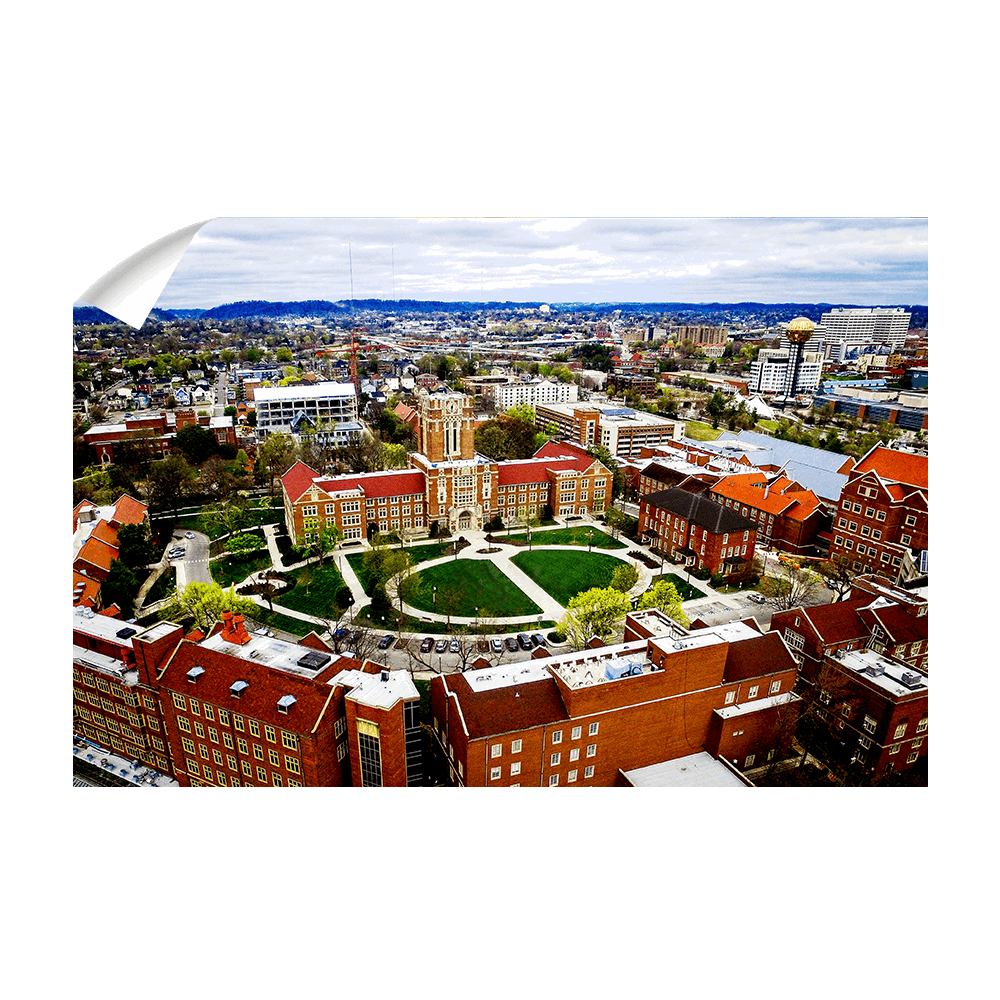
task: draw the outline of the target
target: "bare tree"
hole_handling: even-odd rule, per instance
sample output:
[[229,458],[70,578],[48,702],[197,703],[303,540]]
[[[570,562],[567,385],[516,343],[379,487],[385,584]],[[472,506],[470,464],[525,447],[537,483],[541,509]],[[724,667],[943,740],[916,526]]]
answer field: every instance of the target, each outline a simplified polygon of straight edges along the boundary
[[796,562],[783,556],[779,561],[779,569],[775,575],[761,578],[759,590],[768,600],[769,605],[776,611],[785,611],[811,603],[821,588],[821,580],[817,574],[802,567]]
[[816,571],[825,583],[826,587],[835,593],[837,602],[843,600],[852,588],[855,578],[861,574],[853,568],[853,560],[841,553],[835,553],[829,560],[825,560],[816,564]]

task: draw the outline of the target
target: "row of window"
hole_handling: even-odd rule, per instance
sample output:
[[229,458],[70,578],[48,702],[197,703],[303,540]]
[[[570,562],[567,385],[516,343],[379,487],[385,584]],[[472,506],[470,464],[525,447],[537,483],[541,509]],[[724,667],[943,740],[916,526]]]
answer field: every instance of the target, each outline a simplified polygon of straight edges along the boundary
[[[563,729],[552,731],[549,735],[550,744],[557,745],[563,742]],[[497,758],[503,755],[503,743],[495,743],[491,745],[490,754],[492,758]],[[519,754],[522,750],[522,739],[516,739],[511,742],[510,754]],[[573,726],[570,731],[570,739],[575,740],[582,737],[582,726]],[[591,722],[588,727],[588,736],[596,736],[599,732],[599,722]]]
[[[254,738],[260,738],[262,730],[264,737],[268,742],[276,743],[279,731],[271,724],[262,724],[255,720],[218,708],[218,724],[225,726],[231,725],[239,732],[248,731]],[[189,698],[172,691],[172,700],[175,708],[181,711],[189,711],[194,715],[201,715],[209,721],[215,721],[216,709],[208,703],[203,704],[194,698]],[[198,719],[190,720],[183,716],[177,716],[177,727],[186,732],[191,732],[192,722],[196,734],[200,737],[205,738],[206,729]],[[290,750],[298,750],[298,738],[295,734],[280,730],[281,744]],[[212,726],[207,727],[208,738],[217,743],[219,739],[218,731]]]

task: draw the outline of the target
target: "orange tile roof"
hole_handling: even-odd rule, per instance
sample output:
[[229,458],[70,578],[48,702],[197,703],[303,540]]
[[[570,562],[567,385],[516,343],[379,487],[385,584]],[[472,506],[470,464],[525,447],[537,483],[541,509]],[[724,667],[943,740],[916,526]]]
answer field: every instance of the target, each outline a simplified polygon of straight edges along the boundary
[[[96,603],[100,590],[100,582],[97,580],[80,573],[73,569],[74,605],[88,605],[92,606]],[[77,586],[84,584],[78,595]]]
[[139,524],[144,521],[148,509],[146,505],[127,494],[123,494],[116,503],[112,520],[116,521],[120,524]]
[[927,457],[882,447],[876,447],[858,463],[855,469],[856,474],[873,471],[884,479],[913,486],[923,489],[928,488]]
[[90,534],[90,538],[96,539],[117,549],[118,547],[118,537],[117,530],[106,521],[102,519],[96,522]]
[[112,548],[105,543],[91,537],[84,544],[79,551],[74,564],[84,562],[102,569],[108,571],[117,556],[117,550]]
[[303,462],[297,461],[281,478],[282,484],[291,501],[296,502],[312,484],[313,479],[317,477],[317,473]]

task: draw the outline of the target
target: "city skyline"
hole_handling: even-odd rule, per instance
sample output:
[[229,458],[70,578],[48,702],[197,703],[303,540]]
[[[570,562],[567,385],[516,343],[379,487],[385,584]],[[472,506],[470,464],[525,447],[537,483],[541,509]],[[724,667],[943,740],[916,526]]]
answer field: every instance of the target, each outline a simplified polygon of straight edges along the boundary
[[927,304],[927,219],[918,218],[708,218],[592,219],[558,218],[220,218],[207,223],[197,234],[155,304],[161,308],[208,308],[228,302],[257,299],[274,301],[376,299],[539,302],[825,302],[856,305]]

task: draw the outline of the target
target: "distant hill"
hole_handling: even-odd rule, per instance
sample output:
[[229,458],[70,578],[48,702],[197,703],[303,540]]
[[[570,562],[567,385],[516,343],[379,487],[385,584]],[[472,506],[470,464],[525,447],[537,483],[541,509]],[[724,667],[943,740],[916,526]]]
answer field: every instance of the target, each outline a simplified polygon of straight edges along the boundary
[[[165,322],[176,319],[207,319],[224,320],[260,318],[305,317],[311,316],[344,318],[354,311],[389,313],[457,314],[538,309],[544,302],[482,301],[462,301],[357,299],[334,302],[326,300],[280,301],[251,300],[229,303],[206,309],[153,309],[149,319]],[[722,303],[644,302],[550,303],[548,315],[553,319],[574,314],[640,316],[658,320],[665,318],[682,322],[705,322],[725,324],[747,319],[766,324],[786,322],[798,316],[805,316],[818,323],[823,313],[836,306],[851,307],[850,303],[762,303],[752,302]],[[88,325],[119,322],[113,316],[91,306],[74,307],[74,325]],[[928,319],[927,305],[908,305],[896,303],[911,313],[910,328],[926,330]]]

